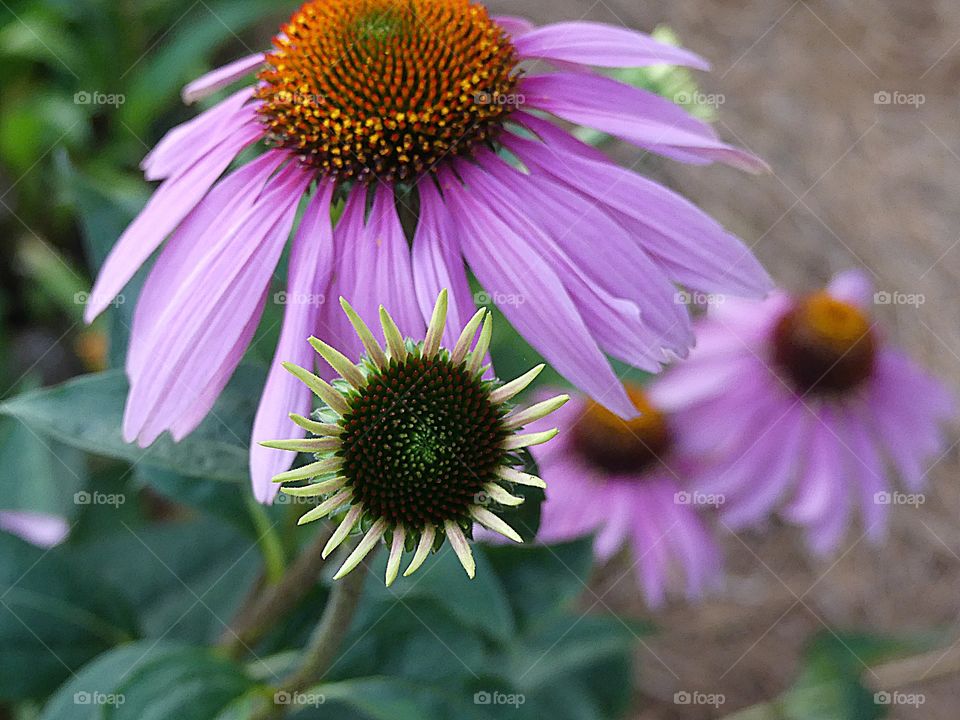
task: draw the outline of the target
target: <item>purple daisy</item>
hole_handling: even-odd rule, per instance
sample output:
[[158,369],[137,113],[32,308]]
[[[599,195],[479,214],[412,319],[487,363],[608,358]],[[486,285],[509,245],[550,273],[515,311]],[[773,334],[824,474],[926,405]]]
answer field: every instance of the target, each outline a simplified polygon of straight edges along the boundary
[[[604,562],[624,547],[631,549],[636,566],[638,584],[650,606],[662,605],[670,588],[685,587],[687,597],[695,598],[720,580],[721,562],[719,549],[698,508],[709,503],[709,498],[702,498],[684,489],[684,480],[696,460],[678,453],[671,419],[651,404],[643,392],[635,386],[626,386],[630,399],[641,415],[626,421],[593,401],[579,396],[551,415],[551,422],[562,431],[549,445],[531,448],[547,487],[547,501],[543,504],[538,543],[556,543],[595,533],[594,552],[597,559]],[[531,433],[543,429],[536,423],[529,426]],[[491,533],[479,533],[488,540]]]
[[[788,521],[805,527],[810,549],[823,554],[835,549],[842,539],[853,511],[859,505],[867,537],[877,540],[884,536],[889,505],[920,498],[928,465],[942,450],[942,424],[956,413],[952,394],[903,353],[889,346],[868,310],[875,297],[871,281],[861,272],[851,271],[836,276],[825,290],[797,298],[780,292],[761,303],[729,300],[714,307],[697,330],[698,344],[688,359],[658,381],[651,393],[657,403],[671,411],[689,450],[712,452],[712,466],[693,481],[697,490],[724,496],[723,521],[734,530],[756,525],[775,512]],[[895,470],[908,494],[897,491],[889,479]]]
[[[616,412],[629,417],[633,409],[605,355],[654,371],[672,355],[684,356],[693,342],[688,314],[675,300],[674,281],[699,290],[758,296],[770,289],[768,276],[741,242],[682,197],[618,165],[551,122],[557,120],[602,130],[648,151],[689,163],[723,162],[752,171],[765,167],[755,156],[721,142],[709,127],[660,97],[593,72],[590,67],[639,66],[661,63],[707,68],[703,59],[634,31],[588,22],[561,23],[538,28],[519,18],[493,17],[471,0],[314,0],[303,5],[274,39],[273,51],[236,61],[187,85],[183,98],[192,103],[256,72],[257,80],[168,134],[143,161],[146,178],[163,182],[111,252],[96,282],[86,318],[100,314],[146,260],[163,244],[136,308],[127,366],[131,386],[123,426],[125,437],[146,447],[165,431],[181,439],[202,421],[234,371],[257,328],[275,270],[292,233],[283,329],[254,427],[251,465],[255,494],[266,503],[275,495],[270,478],[290,465],[290,456],[257,443],[297,431],[287,414],[309,412],[310,394],[281,370],[280,361],[312,362],[303,338],[315,333],[360,356],[360,346],[328,298],[345,297],[372,326],[381,303],[391,308],[404,336],[421,336],[439,290],[450,289],[447,342],[475,311],[466,266],[515,327],[560,373]],[[330,216],[343,202],[342,215],[334,228]],[[224,175],[242,152],[247,160]]]

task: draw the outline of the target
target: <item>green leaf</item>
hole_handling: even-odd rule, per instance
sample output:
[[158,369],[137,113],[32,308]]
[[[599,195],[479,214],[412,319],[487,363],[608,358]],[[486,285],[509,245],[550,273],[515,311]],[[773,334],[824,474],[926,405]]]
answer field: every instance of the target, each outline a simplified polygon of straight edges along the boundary
[[[467,628],[498,639],[507,639],[515,630],[514,618],[505,592],[494,570],[482,553],[474,552],[477,565],[475,579],[469,579],[449,545],[445,544],[435,555],[428,559],[422,569],[408,578],[399,577],[392,587],[386,588],[382,582],[370,582],[367,591],[367,599],[373,603],[389,604],[399,602],[404,603],[419,600],[436,602]],[[383,577],[387,554],[381,553],[374,564],[377,580]],[[382,612],[382,608],[376,608],[373,613]]]
[[593,560],[591,538],[585,538],[570,543],[547,546],[539,545],[514,547],[510,546],[482,546],[482,554],[486,556],[505,589],[520,627],[528,627],[543,621],[550,615],[563,612],[586,588]]
[[253,683],[239,666],[204,649],[181,646],[165,641],[143,641],[115,649],[97,658],[56,692],[44,709],[40,720],[169,720],[207,720],[251,688]]
[[118,370],[79,377],[61,385],[18,396],[0,405],[0,413],[22,420],[35,431],[49,436],[59,442],[96,454],[176,471],[185,475],[220,480],[245,482],[249,479],[247,445],[264,378],[263,369],[242,365],[208,417],[195,432],[179,443],[175,443],[166,434],[146,450],[124,442],[120,431],[128,385],[123,372]]
[[209,720],[252,687],[253,683],[240,666],[205,649],[185,648],[142,665],[130,673],[126,681],[119,685],[117,691],[123,702],[110,708],[104,713],[107,720]]
[[46,694],[93,657],[121,642],[131,639],[138,632],[131,607],[88,569],[69,562],[63,549],[44,551],[27,544],[12,536],[0,534],[0,699],[17,700]]
[[78,550],[84,565],[102,568],[102,575],[117,587],[123,588],[132,605],[137,608],[145,636],[163,637],[195,642],[212,641],[224,632],[247,592],[261,572],[261,560],[254,541],[227,525],[203,520],[160,524],[138,528],[125,527],[109,537],[89,544]]
[[[307,699],[314,698],[318,700],[324,705],[345,705],[353,708],[372,720],[421,720],[426,716],[435,716],[427,711],[427,706],[434,702],[429,693],[422,686],[395,677],[367,677],[352,679],[340,682],[323,684],[305,693]],[[342,716],[333,709],[329,710],[332,717]]]
[[38,435],[23,423],[11,418],[0,418],[0,509],[45,513],[70,518],[76,513],[75,494],[86,484],[86,468],[83,456],[74,449],[51,441]]

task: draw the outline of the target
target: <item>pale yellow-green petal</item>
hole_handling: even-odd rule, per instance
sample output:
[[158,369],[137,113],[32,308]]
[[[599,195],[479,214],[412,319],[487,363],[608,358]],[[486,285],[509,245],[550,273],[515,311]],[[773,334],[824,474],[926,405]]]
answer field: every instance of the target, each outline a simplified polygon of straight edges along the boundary
[[346,488],[303,515],[298,521],[298,525],[303,525],[322,518],[337,510],[350,500],[353,494],[351,489]]
[[475,506],[470,508],[470,514],[475,520],[488,529],[518,543],[524,542],[521,537],[517,532],[498,516],[484,508]]
[[541,363],[520,377],[498,388],[491,393],[490,398],[491,402],[497,404],[505,402],[511,399],[524,390],[542,371],[546,366]]
[[341,307],[351,323],[366,352],[369,359],[373,362],[375,366],[381,369],[385,368],[387,364],[387,360],[383,350],[364,321],[359,316],[349,303],[341,296],[340,301]]
[[464,328],[461,333],[457,341],[451,354],[451,361],[455,366],[460,364],[466,357],[473,342],[476,331],[487,312],[486,308],[480,308],[474,315]]
[[475,561],[469,544],[460,527],[454,521],[446,520],[444,526],[447,537],[455,553],[469,578],[473,579],[475,577],[476,567]]
[[554,438],[560,431],[556,428],[536,433],[513,435],[507,438],[504,442],[502,448],[509,450],[513,450],[543,444]]
[[363,538],[358,545],[345,561],[334,577],[335,580],[340,579],[357,567],[373,548],[381,539],[388,525],[386,520],[381,518],[374,523]]
[[345,380],[356,389],[362,388],[366,381],[362,372],[347,357],[331,346],[316,337],[311,337],[309,341],[311,345],[322,358]]
[[325,559],[343,542],[353,529],[363,512],[363,505],[354,505],[349,510],[325,546],[322,552],[322,557]]
[[423,347],[423,356],[427,358],[431,358],[435,356],[440,348],[445,326],[448,308],[448,291],[444,288],[438,296],[427,331]]
[[391,586],[397,577],[399,572],[400,563],[405,542],[405,532],[403,528],[398,526],[394,529],[390,552],[388,559],[385,576],[385,583],[387,587]]
[[404,573],[405,577],[411,575],[419,569],[428,556],[433,546],[436,535],[436,528],[431,524],[427,524],[423,530],[413,559]]

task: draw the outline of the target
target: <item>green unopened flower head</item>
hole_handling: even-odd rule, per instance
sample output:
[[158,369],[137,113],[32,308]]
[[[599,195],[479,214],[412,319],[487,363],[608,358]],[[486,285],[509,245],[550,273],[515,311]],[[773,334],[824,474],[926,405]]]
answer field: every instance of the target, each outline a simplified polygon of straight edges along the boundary
[[310,387],[325,405],[315,421],[293,414],[292,419],[315,437],[262,443],[268,447],[315,454],[316,462],[275,476],[286,494],[318,498],[319,503],[300,518],[300,524],[337,515],[339,523],[323,553],[329,555],[353,532],[363,536],[336,575],[338,579],[354,569],[381,540],[390,545],[385,581],[389,586],[397,577],[404,551],[414,553],[404,575],[414,573],[447,539],[470,578],[476,570],[468,539],[474,522],[520,543],[521,537],[500,515],[501,510],[524,502],[512,493],[513,485],[545,486],[540,478],[520,471],[523,461],[518,450],[549,441],[557,430],[523,435],[521,428],[561,407],[569,398],[564,394],[521,411],[509,402],[540,374],[542,364],[510,383],[484,379],[493,318],[485,308],[474,315],[451,350],[440,346],[447,315],[447,292],[439,295],[424,341],[404,340],[391,316],[381,307],[379,313],[387,347],[381,347],[368,327],[345,300],[340,301],[366,352],[358,364],[314,337],[310,344],[341,377],[329,384],[307,370],[288,363],[285,367]]

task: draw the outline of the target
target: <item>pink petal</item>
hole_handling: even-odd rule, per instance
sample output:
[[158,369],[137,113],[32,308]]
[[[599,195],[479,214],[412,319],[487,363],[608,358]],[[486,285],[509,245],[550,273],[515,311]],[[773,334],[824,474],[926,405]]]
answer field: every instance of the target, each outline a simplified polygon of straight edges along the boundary
[[202,158],[182,173],[167,180],[159,187],[145,207],[116,243],[103,266],[91,293],[91,301],[85,310],[85,321],[90,322],[108,306],[152,253],[202,199],[212,185],[242,149],[262,137],[262,127],[250,125],[224,140],[214,151]]
[[835,276],[827,287],[828,293],[837,299],[857,305],[862,309],[871,309],[874,301],[874,282],[866,272],[859,270],[849,270]]
[[330,215],[330,206],[334,185],[329,182],[321,187],[309,205],[293,242],[290,258],[288,286],[282,331],[254,423],[250,453],[253,490],[258,502],[270,504],[279,487],[271,481],[275,475],[290,468],[296,453],[261,447],[260,441],[303,437],[306,433],[289,419],[290,412],[309,417],[312,405],[312,393],[304,384],[281,367],[281,362],[292,362],[302,367],[311,367],[315,353],[307,340],[317,329],[317,319],[333,264],[333,232]]
[[215,148],[225,137],[256,118],[255,104],[245,105],[252,98],[252,89],[246,88],[235,93],[194,118],[170,130],[140,163],[148,181],[161,180],[179,173]]
[[227,229],[219,243],[220,252],[211,252],[184,281],[157,323],[165,331],[156,334],[152,349],[139,377],[130,390],[124,421],[124,437],[136,440],[145,447],[171,426],[203,391],[220,368],[222,359],[231,352],[262,298],[287,239],[300,198],[313,175],[291,164],[272,181],[257,204]]
[[549,262],[532,248],[527,239],[514,231],[486,205],[477,200],[475,193],[464,191],[457,180],[444,176],[442,186],[446,197],[463,221],[463,250],[471,268],[484,288],[493,295],[516,298],[516,302],[504,302],[500,308],[513,325],[558,371],[598,401],[624,417],[632,417],[637,414],[622,385],[590,334],[578,310]]
[[741,295],[762,296],[773,287],[769,276],[744,244],[698,208],[681,196],[626,169],[588,157],[567,133],[544,121],[530,117],[523,122],[543,138],[543,143],[504,134],[503,141],[524,163],[552,176],[584,196],[591,197],[622,216],[627,230],[626,238],[632,237],[661,263],[670,277],[686,286],[712,292],[728,292]]
[[210,72],[196,79],[183,88],[182,93],[183,102],[188,105],[206,97],[242,78],[250,74],[264,62],[264,53],[257,53],[234,61]]
[[535,25],[530,21],[523,17],[507,15],[494,15],[490,18],[505,31],[510,36],[517,37],[526,33],[534,29]]
[[420,202],[420,215],[412,247],[412,268],[417,297],[423,317],[429,322],[435,302],[441,290],[448,289],[448,313],[444,335],[444,343],[448,348],[454,345],[462,329],[477,309],[469,284],[457,240],[456,230],[439,194],[431,181],[425,180],[419,184]]
[[140,293],[134,314],[126,367],[130,379],[137,377],[150,347],[150,337],[157,329],[157,321],[173,293],[206,255],[218,247],[209,240],[252,207],[268,179],[286,157],[285,153],[271,151],[242,166],[215,185],[207,195],[176,230],[159,255]]
[[682,108],[655,94],[602,76],[566,72],[522,78],[518,89],[530,107],[544,110],[570,122],[603,131],[662,155],[687,162],[706,162],[719,161],[752,172],[766,171],[766,165],[750,153],[728,145],[719,140],[707,125],[687,114]]
[[550,24],[531,31],[514,40],[514,45],[521,58],[538,58],[576,64],[609,67],[638,67],[659,64],[686,66],[707,70],[710,66],[705,60],[686,50],[662,43],[645,34],[636,31],[595,22],[578,21]]
[[0,530],[17,536],[23,540],[37,546],[48,548],[58,545],[65,540],[70,530],[70,526],[64,517],[47,514],[22,511],[0,511]]

